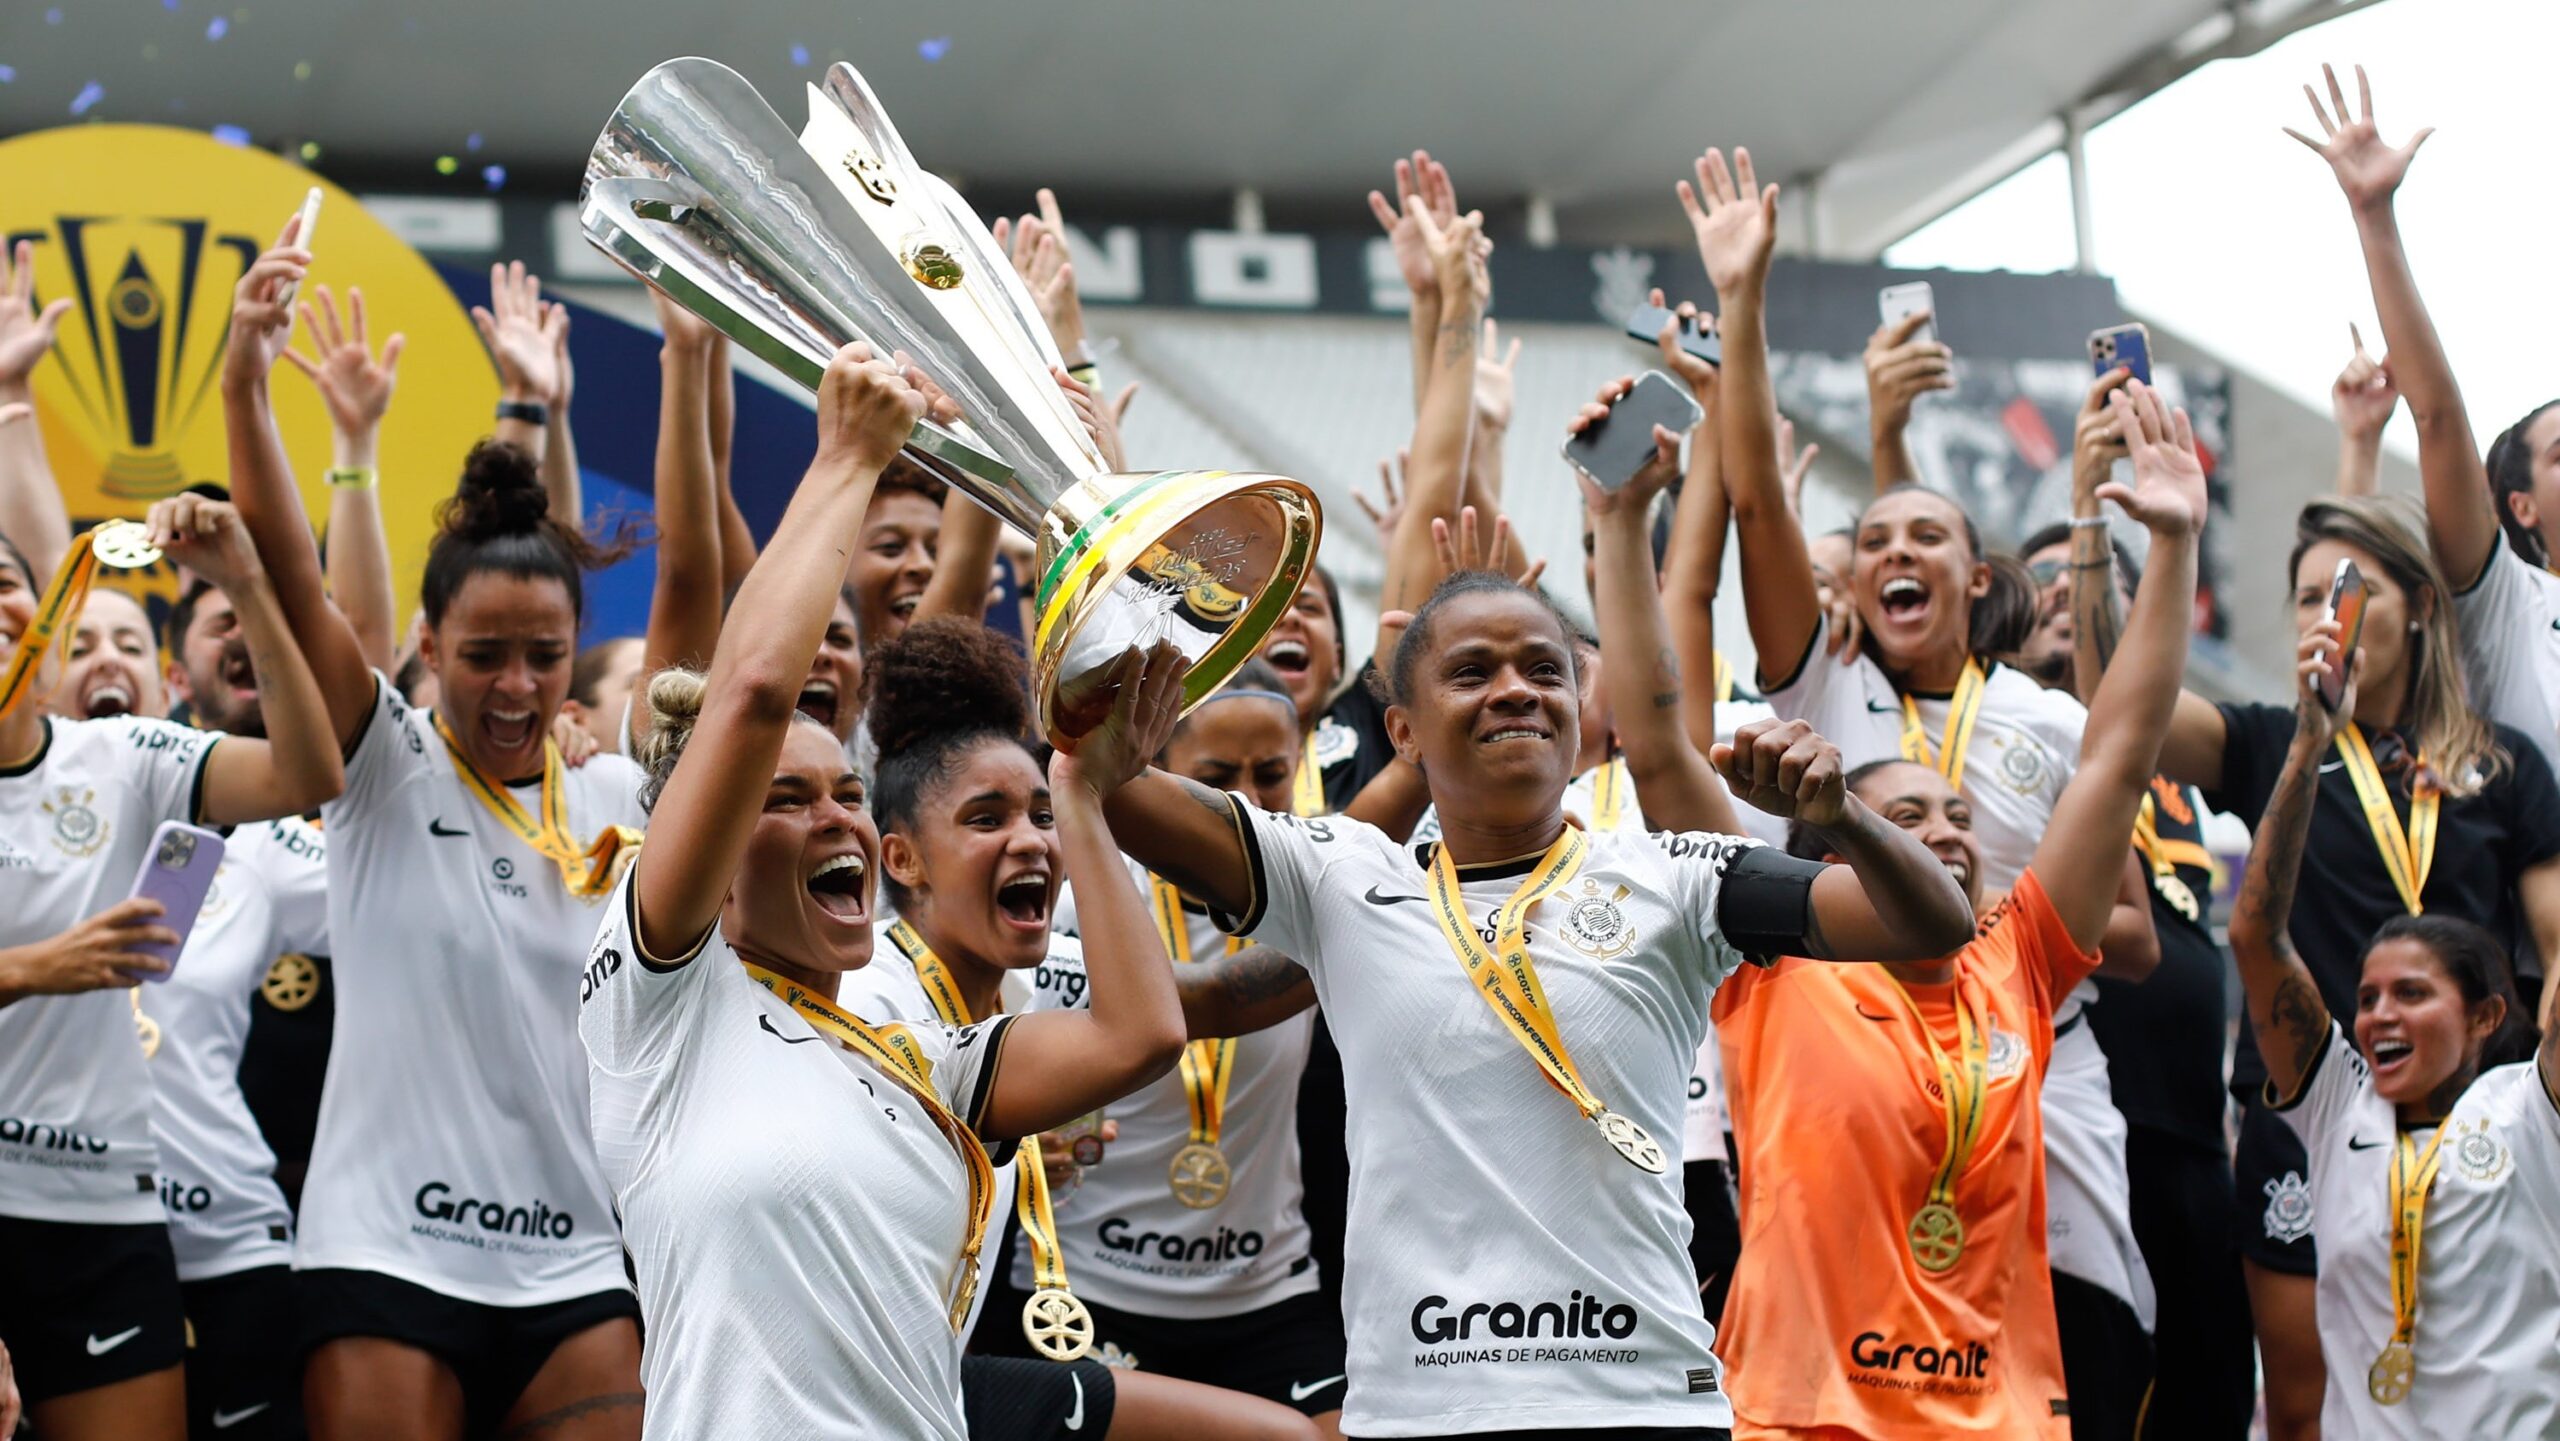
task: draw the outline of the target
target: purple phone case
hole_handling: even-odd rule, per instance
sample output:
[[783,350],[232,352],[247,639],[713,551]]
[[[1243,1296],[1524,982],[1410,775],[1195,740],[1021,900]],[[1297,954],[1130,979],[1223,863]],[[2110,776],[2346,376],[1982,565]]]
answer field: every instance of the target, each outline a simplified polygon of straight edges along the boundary
[[167,981],[207,898],[225,851],[224,837],[212,831],[172,821],[158,826],[129,896],[157,901],[164,907],[164,915],[155,922],[175,932],[180,938],[177,946],[143,945],[135,949],[167,961],[172,970],[143,977],[147,982]]

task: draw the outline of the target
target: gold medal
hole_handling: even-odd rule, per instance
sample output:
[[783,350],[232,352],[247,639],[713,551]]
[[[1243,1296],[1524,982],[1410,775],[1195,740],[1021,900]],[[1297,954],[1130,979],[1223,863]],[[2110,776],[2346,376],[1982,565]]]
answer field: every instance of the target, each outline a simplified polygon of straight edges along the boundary
[[2201,913],[2199,901],[2193,891],[2174,872],[2156,873],[2153,880],[2155,890],[2162,899],[2190,922],[2197,921]]
[[2413,1387],[2415,1366],[2413,1349],[2408,1343],[2395,1340],[2384,1347],[2368,1370],[2368,1390],[2374,1401],[2383,1406],[2396,1406],[2405,1400]]
[[1025,1304],[1022,1317],[1025,1334],[1034,1350],[1043,1358],[1058,1362],[1070,1362],[1088,1357],[1093,1351],[1094,1321],[1089,1310],[1083,1302],[1064,1289],[1050,1287],[1037,1290]]
[[1662,1148],[1641,1125],[1625,1115],[1604,1109],[1591,1118],[1612,1148],[1637,1168],[1650,1174],[1661,1175],[1667,1171],[1667,1158]]
[[460,781],[507,830],[558,868],[567,892],[591,904],[609,895],[638,856],[644,834],[630,826],[608,825],[583,846],[568,830],[565,765],[557,745],[546,739],[538,818],[527,812],[506,787],[484,776],[465,754],[440,711],[431,718]]
[[139,1044],[146,1059],[154,1058],[162,1045],[163,1034],[160,1025],[142,1010],[139,989],[137,986],[131,993],[134,1016]]
[[1965,1229],[1959,1214],[1951,1204],[1933,1200],[1924,1205],[1914,1216],[1907,1228],[1907,1239],[1917,1264],[1925,1271],[1936,1274],[1952,1269],[1960,1259],[1965,1246]]
[[145,568],[159,561],[162,553],[150,540],[148,528],[142,523],[129,520],[115,520],[101,524],[91,532],[91,547],[99,563],[111,568],[128,570]]
[[283,953],[270,964],[260,987],[261,996],[276,1010],[289,1013],[304,1009],[316,996],[319,989],[319,976],[316,966],[308,957],[295,953]]
[[1104,1142],[1097,1131],[1074,1136],[1069,1145],[1071,1157],[1078,1167],[1089,1168],[1099,1165],[1104,1158],[1105,1152]]
[[1229,1164],[1221,1149],[1212,1144],[1193,1142],[1182,1147],[1174,1156],[1169,1167],[1168,1180],[1174,1199],[1193,1210],[1210,1210],[1223,1202],[1230,1188],[1231,1174]]

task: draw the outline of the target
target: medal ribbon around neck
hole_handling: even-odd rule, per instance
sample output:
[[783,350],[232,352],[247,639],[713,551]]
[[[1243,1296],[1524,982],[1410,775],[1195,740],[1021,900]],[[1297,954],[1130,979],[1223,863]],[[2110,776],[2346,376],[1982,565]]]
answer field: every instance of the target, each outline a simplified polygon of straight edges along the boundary
[[930,1063],[907,1029],[892,1024],[874,1029],[793,982],[750,962],[741,962],[751,979],[784,1001],[809,1024],[883,1070],[911,1092],[934,1125],[960,1154],[968,1174],[970,1200],[968,1220],[948,1309],[948,1321],[955,1335],[962,1329],[977,1287],[979,1257],[987,1228],[995,1184],[992,1164],[979,1137],[946,1107],[932,1085]]
[[1955,1188],[1980,1140],[1988,1085],[1989,1033],[1959,974],[1953,985],[1959,1032],[1959,1057],[1949,1057],[1906,987],[1894,977],[1894,988],[1918,1029],[1937,1075],[1945,1126],[1945,1140],[1941,1159],[1932,1175],[1925,1202],[1906,1230],[1916,1263],[1933,1274],[1949,1271],[1960,1259],[1966,1242],[1961,1217],[1955,1206]]
[[1901,741],[1902,759],[1938,770],[1952,786],[1961,792],[1966,756],[1986,687],[1986,673],[1979,658],[1969,658],[1951,701],[1944,735],[1934,754],[1915,702],[1908,694],[1902,696],[1903,723]]
[[2390,1276],[2394,1314],[2393,1336],[2368,1372],[2369,1392],[2382,1405],[2396,1405],[2406,1398],[2414,1377],[2414,1336],[2417,1318],[2425,1209],[2440,1166],[2440,1149],[2452,1127],[2441,1123],[2422,1153],[2410,1135],[2398,1133],[2389,1171],[2392,1233]]
[[[1031,1249],[1035,1291],[1023,1309],[1025,1337],[1039,1354],[1054,1361],[1073,1361],[1091,1354],[1094,1325],[1090,1312],[1071,1292],[1058,1239],[1040,1137],[1036,1132],[1018,1141],[1016,1216]],[[892,943],[912,964],[939,1017],[950,1026],[963,1027],[976,1023],[951,970],[906,920],[900,919],[888,929]]]
[[[1229,1166],[1219,1146],[1228,1094],[1234,1070],[1236,1039],[1229,1037],[1188,1042],[1180,1056],[1179,1071],[1188,1103],[1189,1142],[1175,1158],[1169,1177],[1177,1200],[1194,1209],[1208,1209],[1224,1199],[1230,1180]],[[1149,875],[1153,915],[1169,955],[1177,965],[1194,963],[1188,924],[1179,890],[1160,876]],[[1224,952],[1231,955],[1244,948],[1245,942],[1228,936]]]
[[1713,653],[1712,677],[1715,700],[1719,705],[1732,702],[1735,689],[1735,676],[1731,661],[1719,650]]
[[[2412,783],[2409,821],[2405,829],[2394,809],[2390,794],[2359,725],[2350,721],[2339,730],[2335,744],[2355,789],[2374,842],[2406,911],[2412,915],[2423,914],[2422,890],[2432,867],[2442,795],[2431,786]],[[2422,771],[2426,763],[2422,754],[2414,758]]]
[[489,778],[469,759],[441,712],[433,714],[433,722],[464,786],[509,831],[556,866],[570,895],[592,902],[606,897],[638,854],[643,833],[628,826],[608,826],[583,848],[572,836],[567,824],[564,763],[557,746],[546,737],[538,823],[505,786]]
[[1599,1128],[1614,1150],[1641,1170],[1661,1175],[1668,1165],[1658,1144],[1631,1119],[1611,1111],[1585,1083],[1567,1049],[1529,953],[1525,917],[1532,907],[1570,882],[1584,860],[1588,842],[1582,832],[1569,825],[1495,914],[1496,949],[1488,950],[1467,917],[1456,863],[1445,843],[1437,849],[1430,891],[1434,913],[1446,942],[1497,1019],[1534,1060],[1547,1080]]
[[1601,832],[1613,832],[1618,829],[1629,779],[1624,761],[1620,756],[1612,755],[1595,770],[1593,789],[1593,828]]
[[30,695],[39,672],[65,622],[79,615],[101,564],[116,569],[139,569],[159,560],[160,551],[149,544],[147,530],[135,521],[109,521],[73,538],[40,598],[32,621],[20,636],[5,672],[0,672],[0,720],[4,720]]
[[2201,902],[2176,871],[2180,864],[2213,871],[2213,856],[2198,842],[2177,838],[2163,838],[2158,835],[2155,798],[2147,789],[2137,814],[2132,839],[2133,848],[2144,858],[2150,872],[2152,889],[2190,921],[2201,920]]
[[1315,733],[1311,730],[1304,741],[1302,758],[1293,779],[1292,810],[1299,817],[1309,817],[1324,814],[1325,804],[1321,766],[1318,760]]

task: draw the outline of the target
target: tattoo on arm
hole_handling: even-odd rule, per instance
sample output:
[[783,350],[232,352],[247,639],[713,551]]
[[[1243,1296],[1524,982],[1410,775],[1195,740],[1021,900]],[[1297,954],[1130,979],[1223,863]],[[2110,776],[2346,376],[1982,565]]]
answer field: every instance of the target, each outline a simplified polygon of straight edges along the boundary
[[[1236,834],[1238,821],[1229,795],[1185,777],[1159,772],[1179,788],[1184,795],[1213,817],[1223,833],[1230,836]],[[1219,891],[1200,870],[1173,856],[1150,857],[1151,869],[1181,890],[1195,896],[1211,896]],[[1199,854],[1213,856],[1218,853],[1218,846],[1206,847]]]
[[2072,557],[2075,568],[2072,602],[2075,629],[2093,640],[2101,670],[2111,663],[2120,638],[2123,620],[2112,554],[2103,541],[2096,565],[2085,562],[2076,545]]
[[585,1418],[623,1409],[639,1409],[644,1403],[640,1392],[623,1392],[598,1395],[538,1414],[503,1432],[498,1441],[538,1441],[561,1434],[564,1429]]
[[2289,1050],[2296,1076],[2307,1070],[2327,1039],[2331,1017],[2307,970],[2297,966],[2279,985],[2269,1007],[2276,1039]]
[[1252,947],[1236,954],[1217,969],[1217,978],[1224,1001],[1239,1008],[1254,1006],[1283,996],[1311,982],[1306,970],[1284,953],[1265,947]]
[[1676,707],[1681,699],[1680,685],[1682,673],[1676,653],[1669,645],[1659,648],[1655,668],[1655,682],[1658,688],[1651,698],[1654,709],[1664,710]]
[[2314,795],[2311,778],[2317,761],[2290,754],[2257,829],[2256,844],[2235,906],[2234,929],[2265,936],[2267,959],[2281,972],[2268,1004],[2269,1025],[2261,1035],[2262,1044],[2271,1039],[2287,1051],[2297,1076],[2312,1064],[2326,1040],[2332,1017],[2309,971],[2292,948],[2287,927],[2294,900]]
[[1443,320],[1437,333],[1437,345],[1448,347],[1448,353],[1444,364],[1446,368],[1455,368],[1461,365],[1472,365],[1477,341],[1478,320],[1470,309],[1463,315]]

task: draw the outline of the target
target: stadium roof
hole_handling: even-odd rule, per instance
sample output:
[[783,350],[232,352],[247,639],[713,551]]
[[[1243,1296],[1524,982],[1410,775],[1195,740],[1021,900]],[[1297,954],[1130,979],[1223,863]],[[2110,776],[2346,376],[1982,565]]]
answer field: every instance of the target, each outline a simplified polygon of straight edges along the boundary
[[680,53],[708,54],[740,69],[796,120],[799,82],[839,56],[861,66],[926,164],[996,194],[1048,182],[1074,193],[1214,196],[1252,186],[1278,216],[1320,204],[1327,215],[1385,177],[1394,146],[1427,145],[1449,162],[1468,201],[1511,211],[1540,196],[1567,238],[1665,238],[1679,228],[1667,189],[1702,145],[1749,143],[1767,177],[1812,190],[1810,238],[1823,255],[1863,258],[2057,145],[2065,111],[2101,119],[2218,54],[2241,53],[2370,0],[2161,0],[2106,6],[2083,0],[1087,0],[1066,4],[971,0],[904,6],[824,0],[670,4],[663,0],[160,0],[64,0],[37,24],[38,0],[22,0],[8,34],[0,129],[12,133],[88,117],[242,128],[259,144],[324,146],[324,167],[377,189],[480,188],[483,164],[505,164],[520,183],[566,186],[625,86],[652,64]]

